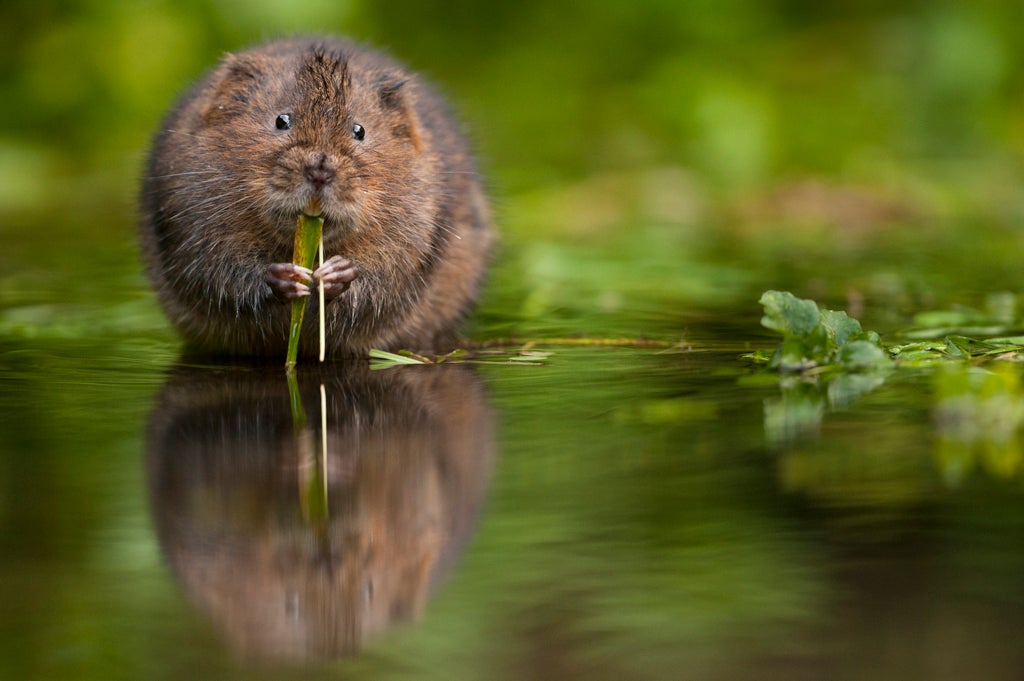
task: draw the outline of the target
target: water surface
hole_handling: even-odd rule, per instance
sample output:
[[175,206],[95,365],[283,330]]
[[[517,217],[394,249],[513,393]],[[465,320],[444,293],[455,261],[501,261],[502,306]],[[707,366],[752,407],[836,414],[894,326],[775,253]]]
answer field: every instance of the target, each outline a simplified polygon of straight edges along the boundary
[[1023,613],[1020,484],[975,467],[951,484],[937,456],[928,375],[902,375],[838,412],[819,404],[821,418],[790,432],[772,424],[791,398],[742,358],[742,348],[726,343],[663,352],[632,348],[558,348],[541,366],[499,365],[397,368],[374,372],[351,366],[300,377],[310,439],[320,440],[318,384],[327,384],[330,447],[324,471],[299,450],[286,379],[276,368],[174,367],[171,349],[128,343],[116,348],[69,342],[7,342],[3,356],[3,676],[14,678],[170,678],[214,672],[225,678],[347,675],[354,678],[850,678],[1016,678],[1024,662],[1014,633]]
[[[362,362],[303,368],[291,387],[280,367],[184,363],[128,248],[74,241],[56,251],[52,273],[5,279],[0,366],[0,670],[2,678],[388,678],[791,679],[1020,678],[1024,661],[1016,634],[1024,615],[1024,528],[1018,438],[1019,371],[1007,362],[975,393],[956,391],[970,381],[925,368],[843,378],[780,376],[750,361],[748,352],[778,342],[759,325],[758,294],[768,287],[819,290],[837,306],[858,304],[866,324],[893,338],[927,290],[936,307],[985,296],[960,287],[970,271],[951,277],[907,265],[928,235],[887,242],[883,251],[864,251],[785,270],[753,241],[738,247],[706,235],[665,237],[665,228],[650,225],[619,241],[506,245],[473,328],[476,339],[540,338],[521,355],[522,340],[478,363],[371,370]],[[572,344],[581,337],[657,340],[660,344]],[[1010,264],[968,253],[960,261],[998,270]]]

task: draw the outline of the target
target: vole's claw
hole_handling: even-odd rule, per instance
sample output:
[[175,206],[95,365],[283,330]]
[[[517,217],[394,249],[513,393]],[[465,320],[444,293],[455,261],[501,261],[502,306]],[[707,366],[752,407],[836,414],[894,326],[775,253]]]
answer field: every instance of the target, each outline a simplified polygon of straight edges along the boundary
[[265,280],[276,297],[285,302],[310,295],[310,283],[312,283],[312,271],[307,268],[291,263],[274,263],[269,266],[265,276]]
[[348,289],[351,283],[358,275],[358,270],[353,262],[336,254],[326,261],[322,266],[312,273],[313,278],[323,286],[325,299],[330,300],[335,298]]

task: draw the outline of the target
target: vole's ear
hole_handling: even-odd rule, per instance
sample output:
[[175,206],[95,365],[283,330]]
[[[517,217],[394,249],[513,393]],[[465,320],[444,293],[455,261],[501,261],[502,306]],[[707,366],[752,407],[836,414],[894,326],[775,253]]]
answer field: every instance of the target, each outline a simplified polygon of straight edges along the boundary
[[404,107],[405,103],[404,101],[405,97],[404,87],[408,81],[407,79],[395,76],[382,77],[378,82],[378,92],[381,105],[385,109],[399,109]]
[[245,110],[262,77],[262,70],[256,61],[248,57],[229,54],[225,56],[221,63],[213,73],[207,85],[209,95],[206,99],[207,103],[201,115],[205,124],[214,124],[232,117]]
[[411,90],[407,78],[396,76],[384,76],[377,83],[379,102],[382,109],[392,121],[392,133],[398,138],[408,140],[417,151],[422,150],[422,141],[420,129],[420,123],[413,105],[414,94]]

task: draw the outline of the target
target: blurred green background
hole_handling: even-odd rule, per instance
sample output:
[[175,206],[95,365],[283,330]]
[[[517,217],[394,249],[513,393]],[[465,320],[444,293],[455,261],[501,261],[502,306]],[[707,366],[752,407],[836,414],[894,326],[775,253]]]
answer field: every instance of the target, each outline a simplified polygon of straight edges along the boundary
[[[588,217],[570,209],[528,220],[515,207],[522,196],[566,188],[589,179],[600,184],[606,202],[625,194],[668,217],[697,219],[746,193],[811,176],[864,186],[888,197],[917,201],[917,208],[953,210],[982,206],[1011,221],[1024,211],[1019,193],[1024,145],[1024,46],[1018,38],[1024,7],[1007,1],[947,2],[667,1],[564,3],[529,0],[513,4],[419,0],[404,2],[234,0],[112,3],[103,1],[11,2],[2,7],[0,95],[6,105],[0,140],[0,205],[7,233],[16,231],[19,214],[66,208],[131,208],[145,147],[163,112],[180,92],[225,52],[283,33],[340,32],[380,45],[440,83],[472,129],[486,169],[506,207],[506,226],[518,234],[601,227],[611,217],[591,204]],[[97,237],[108,238],[109,221],[96,222]],[[637,173],[668,168],[674,171],[646,177]]]
[[727,0],[564,3],[530,0],[518,3],[310,1],[75,2],[5,2],[2,11],[0,95],[6,104],[0,136],[0,235],[8,248],[0,257],[5,326],[49,328],[76,318],[73,308],[46,312],[38,305],[105,302],[111,326],[166,330],[139,272],[134,242],[135,199],[148,142],[168,105],[224,53],[270,37],[300,33],[343,33],[385,48],[438,83],[468,124],[495,198],[505,243],[478,327],[485,333],[583,333],[672,334],[704,318],[696,312],[746,305],[756,326],[756,297],[768,286],[847,305],[851,290],[867,302],[867,322],[897,329],[913,310],[951,301],[975,303],[983,291],[1017,288],[1015,253],[1021,246],[1024,208],[1024,45],[1016,36],[1024,6],[1008,2],[834,2]]

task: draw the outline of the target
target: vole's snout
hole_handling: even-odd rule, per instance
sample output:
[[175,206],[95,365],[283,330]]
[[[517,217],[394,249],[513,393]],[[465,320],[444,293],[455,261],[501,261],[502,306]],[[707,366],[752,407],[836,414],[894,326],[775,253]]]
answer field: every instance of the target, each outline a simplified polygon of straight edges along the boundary
[[334,181],[337,175],[336,167],[327,159],[326,155],[322,154],[317,158],[311,159],[305,164],[303,172],[306,179],[316,190],[321,190]]

